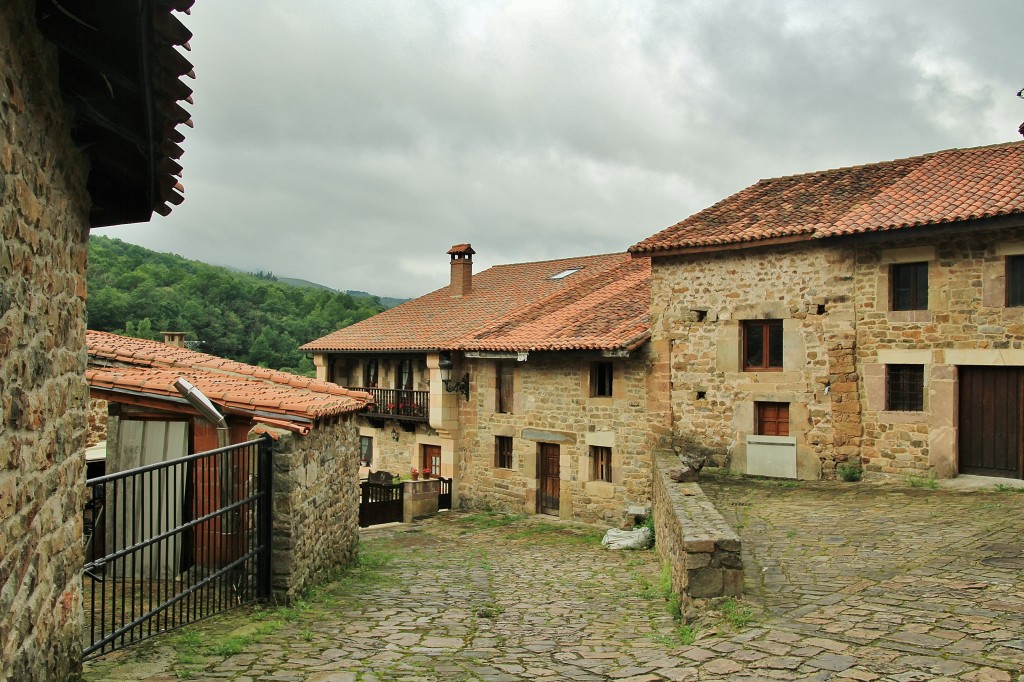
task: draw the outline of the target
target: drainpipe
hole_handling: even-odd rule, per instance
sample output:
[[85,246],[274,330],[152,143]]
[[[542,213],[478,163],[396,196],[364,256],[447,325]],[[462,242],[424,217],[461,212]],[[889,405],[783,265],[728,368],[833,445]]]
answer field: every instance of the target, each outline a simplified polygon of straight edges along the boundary
[[182,396],[210,422],[216,426],[218,447],[225,447],[230,445],[230,432],[225,418],[202,392],[184,378],[180,377],[174,381],[174,386]]
[[[216,426],[217,433],[218,447],[222,448],[230,445],[230,432],[225,418],[202,392],[184,378],[179,377],[173,384],[176,389],[203,417]],[[234,473],[234,462],[221,455],[219,468],[221,508],[225,508],[233,503]],[[221,521],[220,531],[222,535],[232,535],[237,532],[239,524],[237,509],[231,516]]]

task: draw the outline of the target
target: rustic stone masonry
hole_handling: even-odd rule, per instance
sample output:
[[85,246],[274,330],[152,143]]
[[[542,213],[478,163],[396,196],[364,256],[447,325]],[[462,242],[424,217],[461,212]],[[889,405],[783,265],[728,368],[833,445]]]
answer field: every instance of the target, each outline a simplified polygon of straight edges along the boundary
[[108,416],[108,402],[104,400],[90,399],[89,401],[87,417],[88,421],[87,424],[86,447],[90,447],[106,440],[107,436]]
[[282,603],[289,603],[331,571],[350,563],[356,556],[358,540],[358,430],[353,415],[321,422],[305,437],[290,432],[264,429],[277,438],[274,444],[273,561],[273,598]]
[[669,478],[668,471],[679,466],[679,460],[671,452],[658,454],[654,479],[653,510],[657,550],[663,562],[670,566],[673,592],[684,598],[696,599],[726,596],[741,596],[743,589],[743,570],[740,539],[718,512],[697,483],[677,483]]
[[81,600],[82,522],[87,387],[85,381],[85,281],[89,202],[85,186],[87,169],[84,157],[72,144],[66,112],[59,95],[55,54],[35,29],[35,3],[30,0],[6,0],[0,4],[0,258],[0,680],[76,680],[80,673],[82,610]]
[[[634,515],[650,507],[651,474],[650,443],[653,435],[648,408],[648,376],[654,360],[647,344],[626,358],[602,358],[599,354],[569,353],[531,353],[525,363],[512,360],[515,391],[511,413],[497,413],[497,366],[495,360],[468,360],[471,379],[470,401],[459,401],[458,482],[461,505],[522,513],[536,513],[539,481],[539,444],[552,442],[560,447],[560,517],[588,523],[599,523],[619,527],[631,525]],[[590,373],[592,362],[611,361],[613,365],[613,396],[590,398]],[[612,448],[612,481],[595,480],[591,451],[594,446]],[[513,446],[512,468],[499,468],[495,459],[495,437],[511,437]]]
[[[862,374],[864,440],[861,456],[868,471],[927,474],[948,477],[957,474],[958,413],[959,367],[1010,367],[1024,365],[1024,307],[1006,306],[1005,281],[1007,257],[1024,254],[1024,227],[1016,223],[1006,222],[979,224],[974,230],[949,230],[896,242],[858,248],[856,266],[857,332],[857,362]],[[919,311],[890,311],[888,298],[889,276],[893,264],[919,262],[928,263],[928,309]],[[886,366],[893,364],[919,364],[925,367],[924,409],[915,413],[886,410]]]
[[[752,249],[655,259],[652,280],[652,344],[668,357],[668,371],[674,447],[679,453],[708,456],[712,462],[742,473],[747,473],[747,436],[756,433],[756,402],[787,403],[790,410],[790,434],[795,440],[795,467],[797,479],[834,478],[836,464],[858,458],[860,444],[860,406],[855,355],[853,251],[851,246],[814,244]],[[782,319],[784,350],[783,371],[744,371],[742,364],[742,325],[745,320]]]

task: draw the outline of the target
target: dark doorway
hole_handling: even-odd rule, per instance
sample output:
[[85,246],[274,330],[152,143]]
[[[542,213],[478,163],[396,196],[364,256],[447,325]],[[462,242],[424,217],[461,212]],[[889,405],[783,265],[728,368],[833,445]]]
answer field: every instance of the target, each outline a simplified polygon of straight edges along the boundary
[[558,515],[559,509],[560,463],[560,448],[557,444],[539,443],[540,465],[540,490],[539,509],[540,513]]
[[1024,385],[1024,368],[1008,367],[959,367],[959,440],[958,449],[960,473],[1015,478],[1022,478],[1022,412]]

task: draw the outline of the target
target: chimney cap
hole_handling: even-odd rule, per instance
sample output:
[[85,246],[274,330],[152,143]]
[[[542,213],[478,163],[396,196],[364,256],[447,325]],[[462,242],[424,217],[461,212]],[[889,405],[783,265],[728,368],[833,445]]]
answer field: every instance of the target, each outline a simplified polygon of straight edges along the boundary
[[475,253],[470,244],[466,243],[464,244],[457,244],[451,247],[447,252],[447,254],[456,255],[471,255]]

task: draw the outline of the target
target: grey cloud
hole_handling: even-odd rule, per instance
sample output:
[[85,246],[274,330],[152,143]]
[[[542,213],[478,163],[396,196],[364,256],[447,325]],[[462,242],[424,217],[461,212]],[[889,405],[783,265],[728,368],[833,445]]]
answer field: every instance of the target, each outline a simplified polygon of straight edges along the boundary
[[186,201],[170,218],[105,232],[143,245],[247,269],[263,270],[386,295],[416,296],[446,283],[448,245],[470,240],[478,252],[479,267],[497,263],[617,251],[761,178],[1014,139],[1024,107],[1012,94],[1024,84],[1014,38],[1024,14],[1021,3],[940,1],[823,3],[806,0],[654,2],[302,2],[295,0],[219,0],[194,7],[195,129],[186,131]]

